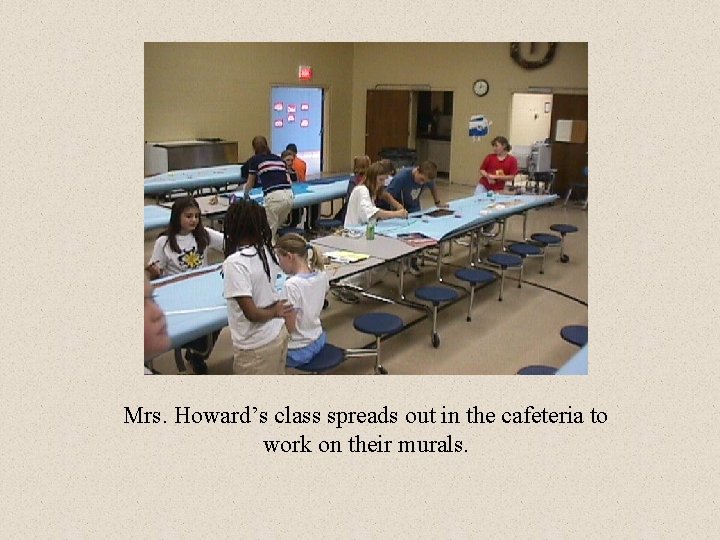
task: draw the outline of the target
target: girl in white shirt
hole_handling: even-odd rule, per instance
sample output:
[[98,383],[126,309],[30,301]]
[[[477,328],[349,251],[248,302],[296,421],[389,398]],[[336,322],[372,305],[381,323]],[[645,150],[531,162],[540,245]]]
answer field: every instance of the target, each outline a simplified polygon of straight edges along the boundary
[[[181,273],[203,267],[207,265],[207,247],[223,252],[223,237],[222,233],[203,226],[198,203],[193,197],[183,197],[175,201],[171,210],[170,222],[167,228],[156,240],[151,258],[146,269],[152,279]],[[220,332],[218,331],[207,336],[196,339],[186,345],[185,359],[191,364],[195,374],[207,374],[208,370],[206,362],[210,355]]]
[[193,197],[186,197],[176,200],[172,207],[169,226],[156,240],[151,258],[146,268],[152,280],[167,275],[172,275],[199,268],[207,264],[206,251],[207,247],[223,252],[223,236],[220,232],[204,227],[201,220],[199,205]]
[[407,218],[407,212],[404,208],[392,211],[380,209],[375,205],[375,200],[386,177],[384,166],[381,163],[377,162],[369,166],[363,183],[355,187],[352,192],[348,201],[346,214],[344,224],[346,228],[365,224],[369,222],[371,218],[379,219],[403,218]]
[[293,233],[280,237],[275,247],[280,266],[284,272],[290,276],[285,283],[284,293],[288,301],[293,307],[293,312],[285,321],[290,334],[287,357],[287,366],[294,367],[309,363],[312,359],[326,344],[326,334],[321,326],[320,315],[329,287],[328,279],[323,269],[322,254],[301,236]]
[[284,374],[289,337],[283,320],[293,314],[292,306],[280,298],[275,283],[280,270],[272,244],[272,235],[264,208],[251,201],[241,200],[229,206],[225,221],[225,253],[227,257],[223,264],[224,296],[227,302],[228,318],[234,353],[233,374]]

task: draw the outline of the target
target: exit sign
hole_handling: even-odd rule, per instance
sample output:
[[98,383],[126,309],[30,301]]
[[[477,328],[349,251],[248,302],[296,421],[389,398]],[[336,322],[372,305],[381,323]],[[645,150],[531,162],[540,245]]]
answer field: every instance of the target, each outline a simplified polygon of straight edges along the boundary
[[299,70],[298,74],[299,80],[304,81],[308,81],[312,80],[313,73],[312,68],[313,67],[307,66],[299,66]]

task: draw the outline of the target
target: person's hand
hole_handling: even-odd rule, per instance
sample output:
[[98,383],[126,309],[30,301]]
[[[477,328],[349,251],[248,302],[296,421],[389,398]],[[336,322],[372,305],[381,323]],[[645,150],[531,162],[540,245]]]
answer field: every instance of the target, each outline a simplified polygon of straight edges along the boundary
[[403,209],[397,211],[398,217],[403,218],[408,218],[408,214],[407,210],[403,208]]
[[162,271],[160,267],[158,266],[157,262],[154,262],[149,265],[146,268],[151,280],[156,279],[157,279],[162,276]]
[[441,202],[436,205],[439,208],[449,208],[449,204],[447,203],[443,203]]
[[481,177],[487,177],[489,176],[485,170],[481,169],[480,172]]
[[279,300],[274,306],[274,316],[277,318],[284,318],[294,313],[294,309],[292,305],[286,300]]

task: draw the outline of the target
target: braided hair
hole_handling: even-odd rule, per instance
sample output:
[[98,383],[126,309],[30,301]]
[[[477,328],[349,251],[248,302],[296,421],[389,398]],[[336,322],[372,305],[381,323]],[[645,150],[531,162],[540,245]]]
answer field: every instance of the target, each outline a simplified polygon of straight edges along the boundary
[[272,281],[267,252],[275,263],[279,264],[272,245],[272,235],[264,208],[255,202],[241,199],[229,206],[226,214],[224,230],[225,248],[225,256],[228,257],[243,247],[254,247],[261,260],[265,273],[270,281]]

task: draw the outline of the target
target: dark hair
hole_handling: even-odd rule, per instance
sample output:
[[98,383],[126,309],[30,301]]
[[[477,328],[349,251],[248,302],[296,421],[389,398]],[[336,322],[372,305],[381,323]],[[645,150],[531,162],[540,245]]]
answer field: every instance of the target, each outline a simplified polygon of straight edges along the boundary
[[270,151],[267,140],[264,136],[255,136],[252,141],[252,145],[255,155],[262,154],[266,154],[270,153]]
[[[174,201],[171,211],[170,221],[166,230],[162,232],[159,236],[167,235],[167,241],[170,245],[172,251],[177,253],[181,252],[177,242],[176,235],[181,232],[181,217],[184,211],[189,208],[195,208],[200,212],[199,206],[196,200],[192,197],[184,197]],[[209,234],[205,229],[200,218],[197,226],[192,232],[197,244],[197,247],[200,254],[204,253],[205,249],[209,243]]]
[[299,153],[298,152],[297,146],[293,143],[289,143],[286,147],[286,150],[288,150],[294,153],[295,154]]
[[266,253],[269,252],[273,261],[278,265],[278,261],[272,246],[272,235],[264,208],[255,202],[242,199],[230,205],[227,211],[224,224],[225,256],[230,256],[240,248],[246,246],[254,247],[261,260],[263,268],[270,282],[271,276]]
[[503,136],[497,136],[491,140],[491,145],[493,145],[497,142],[498,142],[503,145],[504,149],[508,152],[512,150],[512,147],[509,142],[507,138]]
[[385,173],[389,175],[394,176],[396,173],[396,169],[394,163],[389,159],[381,159],[378,163],[382,164],[384,168]]

